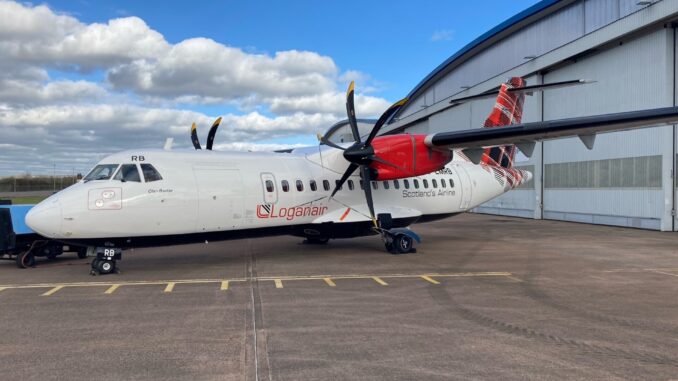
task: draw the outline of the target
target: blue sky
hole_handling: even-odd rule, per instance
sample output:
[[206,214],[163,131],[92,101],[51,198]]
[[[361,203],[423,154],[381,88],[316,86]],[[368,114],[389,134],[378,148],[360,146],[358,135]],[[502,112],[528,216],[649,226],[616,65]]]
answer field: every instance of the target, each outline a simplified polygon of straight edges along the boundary
[[[384,86],[378,94],[392,101],[401,98],[438,65],[466,44],[503,21],[538,2],[534,0],[434,1],[299,1],[197,1],[185,2],[117,0],[77,1],[48,1],[54,9],[76,15],[83,22],[103,22],[116,17],[137,16],[145,20],[148,25],[162,33],[169,42],[176,43],[191,37],[208,37],[228,45],[237,46],[252,52],[272,53],[291,49],[312,51],[332,57],[340,68],[362,71]],[[438,32],[441,39],[432,42],[432,36]]]
[[356,106],[359,117],[376,117],[394,101],[406,96],[428,73],[469,42],[505,20],[538,2],[533,0],[459,2],[455,1],[213,1],[174,2],[162,1],[57,0],[46,3],[28,3],[0,0],[0,115],[0,176],[28,173],[50,173],[54,165],[66,173],[86,170],[106,155],[123,149],[161,147],[166,137],[175,137],[175,148],[189,148],[188,129],[195,121],[202,133],[217,116],[225,117],[214,147],[224,150],[278,149],[283,146],[316,144],[315,136],[345,117],[344,92],[351,79],[356,80]]

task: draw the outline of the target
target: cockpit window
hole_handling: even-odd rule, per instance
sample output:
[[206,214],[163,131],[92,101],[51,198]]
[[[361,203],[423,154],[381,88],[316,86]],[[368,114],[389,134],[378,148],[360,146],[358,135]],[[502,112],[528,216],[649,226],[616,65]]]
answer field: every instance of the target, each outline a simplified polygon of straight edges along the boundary
[[94,180],[109,180],[115,171],[118,167],[118,164],[104,164],[102,165],[98,165],[90,171],[90,173],[82,179],[86,182]]
[[150,182],[162,180],[162,177],[156,169],[150,164],[140,164],[142,172],[143,172],[144,178],[147,183]]
[[117,173],[114,178],[114,180],[119,180],[125,182],[141,182],[140,176],[137,168],[135,164],[124,164]]

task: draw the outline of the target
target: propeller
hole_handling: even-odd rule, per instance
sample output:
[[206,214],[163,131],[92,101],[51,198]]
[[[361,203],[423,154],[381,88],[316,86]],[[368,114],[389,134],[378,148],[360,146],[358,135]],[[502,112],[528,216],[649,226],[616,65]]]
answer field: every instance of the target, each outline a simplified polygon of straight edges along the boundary
[[[221,122],[222,118],[220,117],[215,120],[210,129],[208,135],[206,147],[207,150],[212,150],[213,144],[217,130]],[[201,150],[202,148],[199,139],[197,135],[197,126],[195,122],[191,125],[191,140],[193,145],[196,150]]]
[[374,149],[371,144],[374,139],[387,120],[399,110],[407,103],[408,99],[405,98],[391,105],[381,116],[376,123],[365,141],[361,141],[355,114],[354,99],[354,82],[352,81],[349,86],[346,96],[346,108],[350,127],[355,143],[347,148],[339,146],[323,137],[319,137],[322,143],[335,148],[342,150],[344,158],[350,163],[348,167],[335,187],[330,197],[331,199],[355,171],[360,167],[360,173],[363,180],[363,188],[373,224],[378,227],[374,212],[374,206],[371,189],[371,182],[376,177],[369,165],[373,162],[377,162],[397,168],[401,167],[376,156]]

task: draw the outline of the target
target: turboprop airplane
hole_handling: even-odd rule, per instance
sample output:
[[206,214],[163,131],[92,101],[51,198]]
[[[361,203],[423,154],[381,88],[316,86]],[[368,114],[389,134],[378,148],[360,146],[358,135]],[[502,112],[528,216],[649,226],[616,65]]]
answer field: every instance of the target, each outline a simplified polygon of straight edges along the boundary
[[513,167],[517,148],[530,157],[536,141],[578,135],[588,148],[593,148],[595,133],[678,123],[678,108],[674,107],[533,123],[521,124],[522,109],[526,93],[587,82],[581,80],[525,87],[524,79],[515,77],[493,91],[450,101],[449,108],[471,99],[496,96],[496,102],[482,129],[428,134],[398,134],[377,136],[381,128],[408,101],[404,98],[386,110],[366,137],[359,134],[354,108],[354,85],[349,86],[346,105],[349,125],[355,142],[338,144],[321,137],[321,145],[278,152],[215,152],[211,148],[220,119],[210,129],[206,150],[201,149],[194,124],[191,133],[196,150],[184,151],[171,149],[131,150],[114,154],[101,160],[82,181],[40,202],[26,216],[27,225],[43,236],[68,243],[90,247],[93,272],[102,274],[114,272],[123,249],[278,235],[303,236],[308,243],[325,243],[330,239],[380,234],[388,251],[394,253],[410,253],[419,236],[407,227],[413,224],[448,217],[467,211],[529,181],[531,173]]

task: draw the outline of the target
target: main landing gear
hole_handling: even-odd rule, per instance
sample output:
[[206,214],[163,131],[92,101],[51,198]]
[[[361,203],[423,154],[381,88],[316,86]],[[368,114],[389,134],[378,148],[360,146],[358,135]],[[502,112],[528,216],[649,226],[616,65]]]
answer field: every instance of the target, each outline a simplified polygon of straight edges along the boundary
[[122,259],[122,250],[115,248],[95,248],[95,258],[91,262],[91,268],[90,275],[103,275],[113,273],[119,273],[119,269],[117,267],[117,261]]
[[420,244],[421,240],[419,236],[408,228],[391,228],[392,224],[392,219],[390,214],[379,214],[377,219],[378,221],[379,228],[376,228],[381,235],[387,251],[392,254],[397,254],[416,253],[416,249],[414,247],[414,241]]

